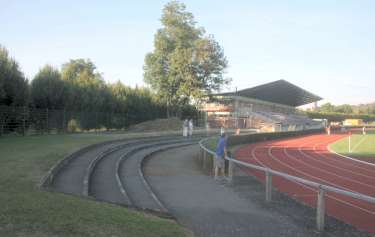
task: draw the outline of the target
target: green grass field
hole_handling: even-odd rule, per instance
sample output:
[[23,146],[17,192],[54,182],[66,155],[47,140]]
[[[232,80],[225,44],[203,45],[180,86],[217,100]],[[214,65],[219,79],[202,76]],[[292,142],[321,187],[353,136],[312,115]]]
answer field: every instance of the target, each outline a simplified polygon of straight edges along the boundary
[[17,137],[0,137],[0,236],[29,236],[34,237],[57,236],[147,236],[190,236],[188,232],[173,221],[159,218],[114,205],[98,202],[69,195],[44,191],[38,188],[38,184],[47,171],[59,160],[76,149],[92,143],[123,137],[125,135],[109,135],[82,134],[78,135],[60,135]]
[[354,134],[351,137],[351,152],[349,152],[349,138],[347,137],[336,142],[330,145],[330,148],[336,152],[345,155],[352,157],[361,158],[372,158],[375,160],[375,133],[371,133],[366,135]]
[[216,150],[217,143],[219,138],[210,138],[212,139],[208,139],[204,145],[207,146],[205,147],[211,150],[214,151]]

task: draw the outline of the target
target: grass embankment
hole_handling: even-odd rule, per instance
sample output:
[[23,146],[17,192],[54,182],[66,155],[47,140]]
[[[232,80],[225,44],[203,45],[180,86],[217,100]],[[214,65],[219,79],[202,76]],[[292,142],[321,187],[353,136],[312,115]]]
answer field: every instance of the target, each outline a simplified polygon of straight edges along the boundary
[[128,131],[133,132],[145,132],[164,131],[180,131],[180,129],[182,134],[182,127],[183,121],[176,117],[170,117],[172,118],[164,119],[157,119],[143,122],[133,125],[129,127]]
[[120,137],[124,135],[106,135],[82,134],[80,135],[61,135],[0,138],[0,236],[36,236],[40,237],[49,236],[139,236],[188,236],[187,232],[174,222],[131,210],[118,206],[84,199],[74,196],[48,192],[39,189],[38,184],[47,171],[60,159],[75,150],[86,145]]
[[211,151],[215,151],[216,149],[217,143],[219,138],[211,138],[207,140],[204,144],[206,147],[207,148],[211,150]]
[[351,152],[349,152],[349,137],[346,137],[330,145],[330,148],[336,152],[347,156],[359,158],[373,158],[375,161],[375,134],[359,135],[361,134],[353,134],[351,137]]

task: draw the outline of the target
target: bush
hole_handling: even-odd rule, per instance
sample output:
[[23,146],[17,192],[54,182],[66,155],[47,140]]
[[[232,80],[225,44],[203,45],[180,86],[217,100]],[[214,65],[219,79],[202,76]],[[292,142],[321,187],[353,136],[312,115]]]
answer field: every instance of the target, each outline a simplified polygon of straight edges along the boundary
[[74,119],[71,119],[68,123],[67,129],[69,133],[74,133],[79,131],[80,129],[78,122]]

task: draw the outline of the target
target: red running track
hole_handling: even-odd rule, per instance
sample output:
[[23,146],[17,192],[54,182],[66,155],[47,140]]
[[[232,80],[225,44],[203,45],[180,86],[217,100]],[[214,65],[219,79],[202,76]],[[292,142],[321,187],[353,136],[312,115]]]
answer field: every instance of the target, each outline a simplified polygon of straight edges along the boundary
[[[327,148],[328,145],[346,136],[342,134],[334,134],[329,136],[325,134],[319,134],[287,139],[268,141],[250,144],[240,148],[236,152],[236,159],[265,167],[309,180],[347,190],[361,193],[375,197],[375,166],[365,164],[350,160],[329,152]],[[326,213],[342,221],[357,227],[362,230],[375,234],[375,204],[370,203],[334,193],[327,192],[326,197]],[[273,176],[273,184],[277,189],[310,206],[316,207],[317,197],[317,189],[279,177]],[[265,179],[264,173],[259,171],[245,168],[244,170],[262,180]]]

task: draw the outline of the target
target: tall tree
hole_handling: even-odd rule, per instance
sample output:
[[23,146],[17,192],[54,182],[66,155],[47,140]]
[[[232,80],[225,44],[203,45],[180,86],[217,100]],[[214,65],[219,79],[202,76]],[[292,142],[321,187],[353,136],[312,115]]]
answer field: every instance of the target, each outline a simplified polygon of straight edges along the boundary
[[31,84],[31,99],[34,105],[39,108],[59,109],[63,109],[65,106],[65,101],[67,98],[67,93],[66,95],[67,89],[66,84],[61,78],[60,72],[56,69],[49,65],[47,65],[40,69],[39,71],[32,81]]
[[62,79],[67,82],[68,88],[68,96],[67,105],[68,109],[72,110],[83,111],[96,111],[102,109],[104,104],[105,96],[101,96],[106,93],[107,88],[105,83],[100,73],[96,72],[96,66],[89,60],[79,59],[71,60],[67,63],[62,66]]
[[154,51],[146,55],[144,67],[144,81],[148,84],[157,92],[161,99],[165,101],[169,107],[189,103],[191,99],[198,100],[204,94],[218,89],[227,84],[231,81],[223,76],[227,66],[227,62],[223,50],[213,36],[206,36],[203,28],[197,27],[192,13],[186,11],[186,6],[178,1],[171,1],[164,7],[161,21],[163,28],[159,29],[155,35],[154,42]]
[[0,104],[6,105],[17,106],[22,106],[27,104],[28,100],[28,81],[20,70],[17,62],[9,56],[8,52],[5,48],[0,45]]

